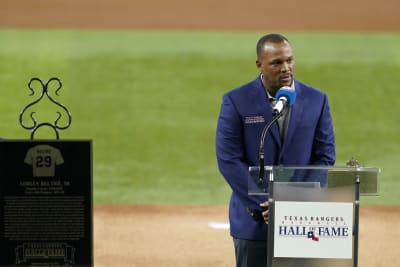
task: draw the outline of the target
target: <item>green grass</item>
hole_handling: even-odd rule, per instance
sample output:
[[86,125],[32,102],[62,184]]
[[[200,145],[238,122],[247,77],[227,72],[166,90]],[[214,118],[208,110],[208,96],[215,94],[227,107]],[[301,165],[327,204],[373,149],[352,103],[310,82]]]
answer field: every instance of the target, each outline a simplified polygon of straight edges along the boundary
[[[214,145],[215,128],[222,94],[227,91],[256,77],[255,56],[255,44],[262,32],[174,32],[39,30],[0,30],[0,86],[2,94],[0,101],[0,135],[7,138],[29,138],[29,133],[20,127],[18,117],[22,107],[34,100],[28,96],[27,82],[32,77],[39,77],[45,80],[54,76],[61,78],[64,84],[58,99],[72,111],[72,125],[67,131],[60,132],[61,138],[86,138],[94,140],[94,194],[96,203],[227,203],[229,196],[229,189],[217,170]],[[397,94],[400,81],[400,34],[378,33],[363,34],[355,33],[289,33],[288,36],[296,50],[296,78],[325,90],[329,96],[337,140],[337,165],[342,165],[353,156],[366,165],[381,168],[381,197],[362,198],[365,204],[400,204],[400,198],[397,192],[400,187],[397,165],[400,160],[399,119],[400,102]],[[52,118],[50,107],[44,107],[46,118]]]

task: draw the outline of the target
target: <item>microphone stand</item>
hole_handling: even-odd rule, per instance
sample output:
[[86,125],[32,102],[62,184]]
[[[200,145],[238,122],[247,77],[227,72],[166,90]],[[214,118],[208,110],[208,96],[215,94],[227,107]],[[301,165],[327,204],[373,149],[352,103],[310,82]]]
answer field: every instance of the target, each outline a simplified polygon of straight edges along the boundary
[[284,112],[287,107],[287,105],[285,105],[282,110],[281,112],[276,112],[273,116],[271,120],[263,129],[260,140],[259,153],[259,169],[258,184],[262,184],[263,183],[264,175],[264,159],[265,157],[264,146],[266,135],[270,128],[273,124],[275,122],[282,116]]

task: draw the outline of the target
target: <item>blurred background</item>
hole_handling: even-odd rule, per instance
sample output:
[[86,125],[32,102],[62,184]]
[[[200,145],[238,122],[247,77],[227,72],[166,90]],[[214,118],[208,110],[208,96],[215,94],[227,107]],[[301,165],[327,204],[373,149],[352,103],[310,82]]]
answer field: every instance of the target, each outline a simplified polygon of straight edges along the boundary
[[[9,139],[28,139],[30,134],[19,125],[19,112],[36,97],[29,95],[28,80],[36,76],[46,81],[52,77],[59,77],[64,84],[56,99],[67,106],[73,115],[71,128],[60,132],[61,139],[93,139],[94,203],[163,203],[222,204],[228,202],[230,190],[218,171],[215,158],[215,129],[222,96],[227,91],[254,79],[258,73],[255,64],[255,45],[260,36],[270,32],[281,32],[291,41],[296,57],[296,78],[328,93],[335,128],[337,147],[337,165],[342,166],[353,156],[366,166],[383,168],[380,177],[380,197],[362,197],[365,204],[400,204],[400,198],[397,192],[400,187],[397,165],[400,160],[400,129],[398,87],[400,83],[400,25],[399,4],[396,0],[373,1],[340,0],[331,2],[313,0],[276,2],[227,0],[194,2],[175,0],[171,1],[85,0],[0,0],[0,136]],[[52,105],[43,105],[37,115],[39,120],[54,120],[57,115]],[[54,138],[53,133],[38,132],[38,138]]]

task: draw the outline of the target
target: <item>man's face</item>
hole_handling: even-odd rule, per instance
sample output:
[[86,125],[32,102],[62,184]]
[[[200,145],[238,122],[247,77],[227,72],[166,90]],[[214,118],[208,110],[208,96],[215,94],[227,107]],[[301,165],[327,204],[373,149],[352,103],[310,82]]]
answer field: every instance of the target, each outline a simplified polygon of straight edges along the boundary
[[293,52],[289,42],[273,43],[268,42],[264,44],[263,49],[258,57],[256,61],[256,65],[260,72],[263,76],[263,80],[271,95],[275,95],[277,90],[284,86],[291,86],[293,81],[294,70],[295,64]]

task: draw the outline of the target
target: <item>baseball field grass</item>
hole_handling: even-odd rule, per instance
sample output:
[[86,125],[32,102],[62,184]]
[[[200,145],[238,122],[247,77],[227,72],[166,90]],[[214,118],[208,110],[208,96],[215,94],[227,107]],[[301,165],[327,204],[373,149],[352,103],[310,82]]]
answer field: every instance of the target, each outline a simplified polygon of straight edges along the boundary
[[[0,100],[0,136],[11,139],[29,139],[29,133],[19,125],[18,116],[23,107],[34,100],[26,86],[30,78],[38,77],[46,81],[52,77],[58,77],[64,82],[57,99],[68,107],[72,114],[72,126],[60,133],[61,139],[93,139],[94,203],[182,203],[195,204],[228,202],[230,190],[218,171],[215,158],[214,142],[216,122],[223,93],[255,78],[258,72],[255,66],[255,45],[262,32],[147,31],[53,30],[32,29],[28,30],[1,29],[0,34],[0,86],[2,94]],[[296,59],[296,78],[321,89],[328,94],[335,127],[337,150],[337,165],[343,165],[352,157],[357,158],[363,165],[382,168],[379,197],[362,197],[365,204],[400,204],[399,190],[400,134],[400,99],[397,95],[400,82],[400,33],[317,33],[285,32],[294,47]],[[37,112],[39,120],[54,120],[57,115],[50,104]],[[37,138],[55,138],[51,133],[43,131],[37,134]]]

